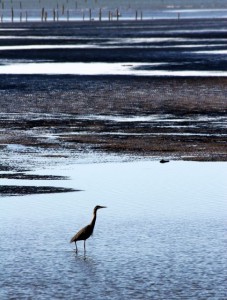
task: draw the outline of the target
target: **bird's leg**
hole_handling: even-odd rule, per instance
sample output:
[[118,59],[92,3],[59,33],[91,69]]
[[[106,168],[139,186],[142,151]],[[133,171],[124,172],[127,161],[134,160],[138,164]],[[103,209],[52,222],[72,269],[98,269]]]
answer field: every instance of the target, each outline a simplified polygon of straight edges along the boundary
[[78,253],[78,250],[76,242],[75,243],[76,249],[76,253]]
[[86,248],[85,243],[86,240],[84,240],[84,254],[86,252]]

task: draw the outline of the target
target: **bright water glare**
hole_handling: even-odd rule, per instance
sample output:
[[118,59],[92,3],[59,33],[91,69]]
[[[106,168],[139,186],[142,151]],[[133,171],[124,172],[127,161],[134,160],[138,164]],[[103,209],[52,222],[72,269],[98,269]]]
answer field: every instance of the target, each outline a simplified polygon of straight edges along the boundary
[[[71,187],[82,191],[73,193],[1,198],[0,205],[0,254],[1,260],[0,279],[0,299],[211,299],[226,299],[226,268],[227,264],[225,227],[227,206],[226,201],[226,163],[171,162],[163,165],[156,162],[130,162],[122,163],[78,164],[50,170],[41,170],[39,174],[70,175],[72,180],[59,182],[53,180],[52,185]],[[83,242],[78,242],[79,252],[76,256],[74,246],[68,242],[78,229],[90,222],[93,208],[97,204],[109,207],[99,210],[94,235],[87,242],[87,253],[83,255]],[[30,181],[14,181],[5,179],[3,184],[30,184]],[[50,182],[34,181],[33,185],[50,185]]]

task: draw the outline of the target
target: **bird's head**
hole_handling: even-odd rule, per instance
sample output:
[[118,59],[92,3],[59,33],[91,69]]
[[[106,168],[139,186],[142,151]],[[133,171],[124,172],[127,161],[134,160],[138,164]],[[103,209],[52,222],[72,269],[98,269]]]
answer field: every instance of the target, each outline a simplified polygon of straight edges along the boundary
[[98,205],[94,208],[94,212],[95,214],[97,210],[102,208],[106,208],[106,206],[102,206]]

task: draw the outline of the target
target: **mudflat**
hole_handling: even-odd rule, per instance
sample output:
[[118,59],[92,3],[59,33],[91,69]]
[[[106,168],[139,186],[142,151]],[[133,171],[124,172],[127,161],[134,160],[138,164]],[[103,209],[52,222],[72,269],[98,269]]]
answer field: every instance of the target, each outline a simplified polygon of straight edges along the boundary
[[[211,160],[226,160],[226,132],[225,123],[227,83],[227,78],[163,78],[106,76],[102,77],[70,76],[4,76],[0,83],[4,86],[4,81],[8,82],[8,91],[2,89],[1,106],[1,142],[2,148],[9,144],[19,144],[25,146],[38,147],[42,153],[42,148],[60,148],[72,150],[91,148],[97,151],[107,151],[144,156],[165,157],[176,159]],[[51,134],[55,139],[50,139]]]
[[[0,74],[0,147],[5,159],[2,168],[6,167],[10,163],[13,168],[17,168],[14,158],[6,156],[9,150],[24,160],[30,168],[31,157],[44,157],[50,161],[72,159],[75,153],[85,153],[90,150],[100,154],[107,153],[161,159],[216,161],[227,161],[226,136],[227,76],[215,76],[215,72],[226,71],[226,61],[223,54],[217,54],[227,48],[224,37],[226,24],[225,20],[155,20],[157,21],[93,22],[3,24],[0,33],[0,52],[2,65],[51,63],[88,63],[93,64],[99,62],[110,63],[121,63],[123,67],[139,63],[134,69],[151,71],[151,75],[143,76],[112,74],[95,75],[61,74],[61,70],[56,70],[56,74],[4,74]],[[207,76],[188,76],[187,71],[214,72]],[[170,71],[187,72],[179,76],[167,75]],[[16,26],[20,28],[17,32],[17,36],[12,36],[9,40],[10,33]],[[162,76],[153,76],[153,71],[163,71],[167,73]],[[62,45],[75,47],[61,49]],[[33,159],[34,167],[40,163]],[[46,45],[48,49],[37,47]],[[206,49],[211,53],[203,54]]]

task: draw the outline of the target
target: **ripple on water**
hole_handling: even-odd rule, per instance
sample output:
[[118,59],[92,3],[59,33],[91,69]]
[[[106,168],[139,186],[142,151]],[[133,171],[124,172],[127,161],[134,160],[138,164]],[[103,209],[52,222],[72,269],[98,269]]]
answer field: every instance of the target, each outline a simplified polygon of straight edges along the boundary
[[[157,162],[138,162],[131,163],[85,164],[53,169],[52,173],[71,176],[72,180],[63,183],[67,186],[77,186],[85,191],[79,194],[49,195],[44,196],[38,195],[4,199],[0,204],[0,251],[1,259],[0,278],[0,299],[18,298],[63,299],[87,298],[101,299],[225,299],[226,293],[225,281],[226,277],[226,210],[225,163],[205,163],[171,162],[163,166]],[[107,209],[98,212],[98,216],[94,236],[87,241],[87,253],[83,255],[83,242],[78,242],[79,253],[75,255],[74,246],[68,242],[72,235],[82,226],[90,222],[93,207],[97,204],[107,205]],[[41,175],[50,171],[40,170]]]

